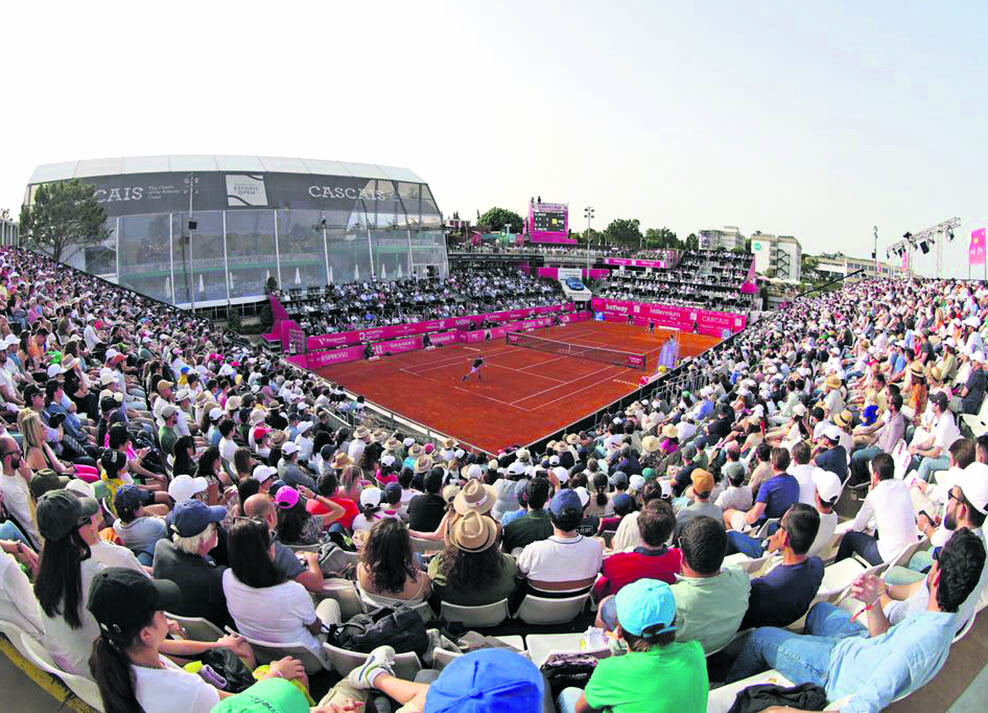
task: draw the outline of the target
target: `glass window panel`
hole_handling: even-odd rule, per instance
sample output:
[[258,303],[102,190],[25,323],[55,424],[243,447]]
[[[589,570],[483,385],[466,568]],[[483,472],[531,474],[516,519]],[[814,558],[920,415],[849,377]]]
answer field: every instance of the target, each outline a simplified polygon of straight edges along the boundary
[[171,262],[169,254],[169,214],[151,214],[149,215],[123,216],[119,218],[119,267],[118,282],[127,287],[164,301],[169,301]]
[[386,279],[397,279],[409,276],[409,246],[407,229],[378,229],[373,231],[371,243],[374,256],[375,275],[379,278]]
[[327,280],[323,242],[323,232],[319,224],[322,217],[321,211],[303,210],[279,210],[278,215],[278,241],[281,265],[282,287],[286,289],[297,287],[321,286],[326,284]]
[[262,295],[268,277],[277,275],[277,260],[275,250],[274,212],[270,210],[231,210],[226,213],[226,234],[231,298]]
[[336,228],[327,230],[327,241],[329,252],[330,269],[332,281],[338,283],[356,280],[369,280],[371,275],[367,233],[363,230],[359,231],[353,229],[347,230]]
[[175,277],[174,291],[176,303],[190,303],[189,290],[193,292],[192,297],[196,303],[208,301],[225,301],[227,297],[226,264],[224,254],[222,211],[205,211],[192,213],[197,225],[190,240],[181,238],[189,234],[187,213],[173,213],[174,239],[173,249]]

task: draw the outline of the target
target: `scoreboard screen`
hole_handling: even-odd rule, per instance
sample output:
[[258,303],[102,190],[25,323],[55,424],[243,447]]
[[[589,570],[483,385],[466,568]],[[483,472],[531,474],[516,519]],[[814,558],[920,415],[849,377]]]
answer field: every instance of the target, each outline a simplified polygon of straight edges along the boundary
[[532,227],[534,232],[557,233],[566,233],[567,227],[566,212],[557,210],[549,211],[541,211],[535,210],[533,213],[533,225]]

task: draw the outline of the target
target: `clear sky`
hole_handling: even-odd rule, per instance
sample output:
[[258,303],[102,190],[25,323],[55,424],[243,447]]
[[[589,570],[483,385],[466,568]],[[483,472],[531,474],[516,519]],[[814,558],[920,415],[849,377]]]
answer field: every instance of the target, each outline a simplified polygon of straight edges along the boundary
[[[878,226],[880,252],[901,235],[958,215],[963,225],[945,252],[945,273],[965,277],[968,234],[988,221],[988,4],[981,2],[547,2],[428,2],[178,2],[10,3],[5,7],[4,38],[0,46],[4,89],[0,204],[16,214],[34,165],[83,158],[181,153],[284,155],[407,166],[429,182],[443,212],[467,217],[496,204],[522,212],[530,195],[570,203],[574,228],[583,228],[583,206],[595,206],[597,228],[617,217],[638,217],[644,228],[668,226],[681,235],[723,225],[797,236],[808,253],[839,250],[862,257],[871,252],[873,224]],[[921,272],[933,274],[933,253],[917,261]]]

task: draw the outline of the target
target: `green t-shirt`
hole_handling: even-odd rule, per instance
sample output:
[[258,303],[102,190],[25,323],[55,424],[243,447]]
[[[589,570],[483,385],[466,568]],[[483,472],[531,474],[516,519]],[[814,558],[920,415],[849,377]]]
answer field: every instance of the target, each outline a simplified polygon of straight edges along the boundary
[[615,713],[706,713],[709,684],[703,649],[697,641],[671,643],[663,647],[654,647],[647,652],[634,652],[602,659],[592,674],[584,693],[587,703],[593,708],[606,708]]
[[715,651],[729,643],[737,632],[748,607],[751,580],[745,571],[736,567],[726,567],[717,576],[709,578],[696,578],[682,577],[671,587],[677,606],[677,641],[699,640],[707,654]]
[[304,694],[290,682],[281,678],[268,678],[254,684],[241,693],[223,699],[212,709],[211,713],[309,713],[310,708]]
[[509,597],[514,591],[517,585],[517,569],[515,559],[502,553],[502,567],[498,577],[492,581],[478,581],[471,589],[457,588],[448,588],[445,574],[439,570],[442,560],[440,556],[433,557],[428,566],[428,573],[432,582],[433,593],[441,600],[454,604],[464,606],[479,606],[493,603]]

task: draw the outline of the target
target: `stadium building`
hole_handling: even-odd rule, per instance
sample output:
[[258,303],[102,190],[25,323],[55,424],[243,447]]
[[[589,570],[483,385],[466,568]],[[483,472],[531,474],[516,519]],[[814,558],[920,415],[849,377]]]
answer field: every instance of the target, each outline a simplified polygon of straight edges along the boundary
[[90,246],[66,259],[75,266],[163,301],[181,306],[207,306],[254,301],[265,294],[265,282],[273,276],[284,289],[375,278],[392,279],[411,276],[447,275],[448,269],[441,213],[427,184],[409,169],[321,160],[243,156],[157,156],[88,160],[37,166],[26,189],[25,202],[30,202],[38,185],[76,178],[94,185],[96,197],[105,208],[110,237],[103,246]]

